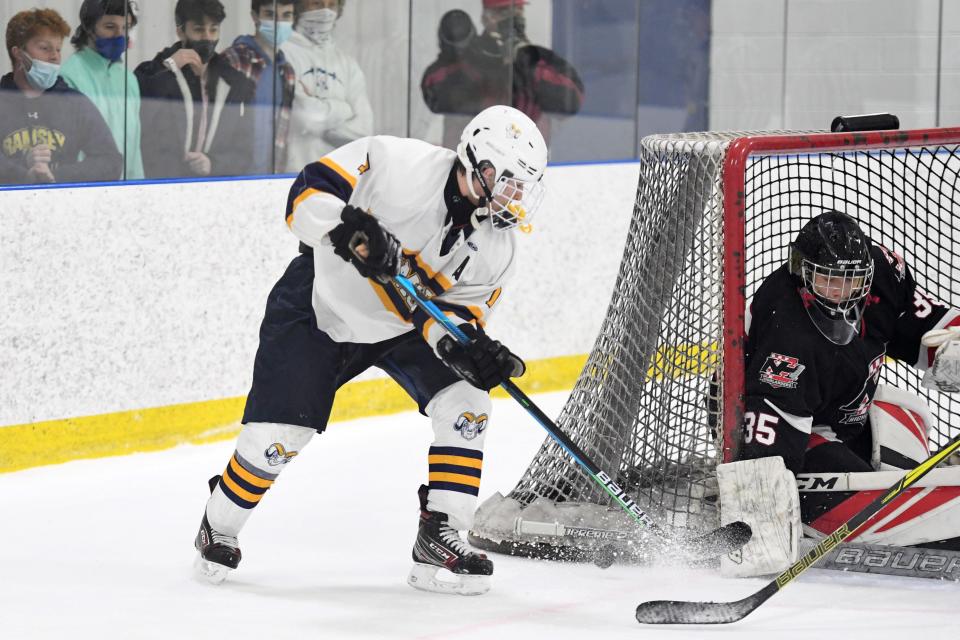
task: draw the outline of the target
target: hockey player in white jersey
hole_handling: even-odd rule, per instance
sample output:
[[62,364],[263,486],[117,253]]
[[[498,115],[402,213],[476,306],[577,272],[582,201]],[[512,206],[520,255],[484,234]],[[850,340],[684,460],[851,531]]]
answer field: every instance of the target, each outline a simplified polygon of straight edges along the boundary
[[[290,191],[285,222],[301,243],[301,255],[294,259],[269,295],[253,375],[236,449],[223,474],[211,479],[211,493],[196,540],[198,573],[216,583],[241,561],[237,536],[254,508],[282,470],[326,424],[337,388],[371,366],[381,368],[406,390],[432,422],[435,438],[428,452],[428,484],[419,488],[420,518],[408,583],[419,589],[474,595],[488,591],[493,562],[468,548],[458,532],[471,527],[481,476],[484,441],[492,410],[488,390],[525,371],[523,360],[485,334],[483,328],[501,299],[501,291],[515,269],[516,228],[527,228],[542,199],[547,150],[542,134],[528,117],[512,107],[494,106],[483,111],[466,126],[456,152],[411,139],[375,136],[349,143],[303,169]],[[466,348],[450,337],[392,282],[397,272],[406,276],[473,339]]]

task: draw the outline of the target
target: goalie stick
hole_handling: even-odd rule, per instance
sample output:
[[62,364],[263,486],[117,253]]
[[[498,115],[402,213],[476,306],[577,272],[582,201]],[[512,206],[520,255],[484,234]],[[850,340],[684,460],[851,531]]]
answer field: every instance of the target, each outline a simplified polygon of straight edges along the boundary
[[[736,550],[748,542],[752,534],[750,526],[743,522],[733,522],[696,537],[679,539],[670,539],[666,532],[647,515],[608,474],[602,470],[564,433],[512,381],[506,380],[500,386],[525,409],[576,462],[636,521],[657,534],[665,543],[664,550],[670,552],[676,551],[667,545],[677,545],[680,552],[688,559],[721,556]],[[410,280],[400,274],[392,279],[412,298],[414,302],[462,344],[469,343],[469,338],[434,303],[421,297]]]
[[960,448],[960,435],[936,453],[929,457],[917,467],[903,476],[899,481],[835,530],[795,563],[760,590],[745,598],[731,602],[672,601],[668,600],[650,601],[639,604],[636,610],[636,619],[642,624],[722,624],[735,622],[747,616],[777,592],[785,587],[808,568],[816,563],[834,548],[852,535],[873,516],[926,474],[938,464]]

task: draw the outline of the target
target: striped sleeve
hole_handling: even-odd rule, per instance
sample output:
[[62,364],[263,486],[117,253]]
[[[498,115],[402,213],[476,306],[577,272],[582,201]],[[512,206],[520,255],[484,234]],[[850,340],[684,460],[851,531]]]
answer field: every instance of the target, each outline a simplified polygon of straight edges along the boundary
[[315,247],[319,245],[329,231],[339,224],[341,210],[350,200],[367,160],[368,138],[363,138],[337,149],[319,160],[304,167],[291,187],[285,212],[286,223],[297,238],[306,244]]

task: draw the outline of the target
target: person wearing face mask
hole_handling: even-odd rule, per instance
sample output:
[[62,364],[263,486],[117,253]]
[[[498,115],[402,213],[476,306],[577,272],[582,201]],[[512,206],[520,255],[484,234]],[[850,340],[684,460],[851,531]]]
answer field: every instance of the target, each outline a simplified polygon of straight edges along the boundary
[[256,27],[256,34],[239,36],[231,46],[219,54],[235,69],[257,84],[251,108],[252,114],[253,157],[250,172],[258,174],[269,174],[283,171],[286,163],[286,147],[291,108],[295,90],[295,73],[280,47],[293,34],[294,0],[251,0],[251,16]]
[[6,46],[13,70],[0,78],[0,141],[0,183],[9,184],[104,181],[119,179],[122,169],[122,158],[107,126],[97,109],[87,97],[69,87],[60,76],[61,52],[64,38],[70,34],[69,26],[57,12],[51,9],[34,9],[19,12],[9,20],[6,30]]
[[373,133],[373,112],[367,95],[365,77],[357,62],[338,48],[333,41],[333,32],[337,21],[343,12],[345,0],[297,0],[294,32],[282,47],[296,74],[297,85],[292,107],[286,166],[287,172],[297,172],[304,166],[342,145]]
[[136,4],[130,0],[84,0],[79,13],[80,24],[70,40],[77,52],[64,63],[61,74],[68,85],[84,94],[94,103],[106,122],[118,147],[123,150],[125,162],[123,178],[129,180],[145,178],[141,150],[140,91],[136,78],[126,67],[123,57],[130,44],[130,32],[137,23]]
[[570,63],[548,48],[532,44],[527,36],[524,9],[527,0],[483,0],[481,19],[483,33],[478,36],[469,13],[456,9],[449,11],[442,17],[438,30],[440,54],[422,75],[421,88],[425,103],[432,112],[445,114],[443,144],[452,146],[467,120],[482,109],[493,104],[510,104],[534,120],[549,141],[549,114],[572,115],[579,111],[584,98],[584,87],[577,71]]
[[248,173],[253,152],[250,119],[247,114],[247,105],[253,101],[256,87],[254,81],[232,67],[226,59],[215,52],[220,37],[220,26],[227,15],[220,0],[178,0],[174,10],[178,42],[158,53],[153,60],[142,63],[135,70],[142,94],[141,120],[144,124],[143,139],[144,168],[147,178],[184,177],[202,177],[214,175],[242,175]]

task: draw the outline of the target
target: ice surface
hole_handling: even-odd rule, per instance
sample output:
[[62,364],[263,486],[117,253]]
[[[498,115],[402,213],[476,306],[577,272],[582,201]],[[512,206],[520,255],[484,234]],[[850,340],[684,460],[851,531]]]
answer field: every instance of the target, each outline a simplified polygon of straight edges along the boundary
[[[708,570],[568,565],[497,556],[492,592],[473,598],[417,592],[405,584],[417,519],[416,487],[426,478],[426,453],[432,433],[426,418],[413,413],[336,424],[309,445],[283,473],[239,537],[244,555],[240,568],[218,587],[195,582],[191,577],[192,543],[206,497],[206,479],[224,469],[234,442],[44,467],[0,476],[0,639],[39,639],[303,639],[582,639],[735,637],[761,640],[834,637],[873,640],[955,638],[960,584],[811,570],[740,623],[721,627],[642,627],[632,617],[637,603],[654,598],[736,600],[762,587],[764,580],[723,580]],[[546,434],[511,400],[496,400],[489,429],[481,501],[496,491],[509,492]],[[566,394],[533,396],[549,415],[558,415]]]

